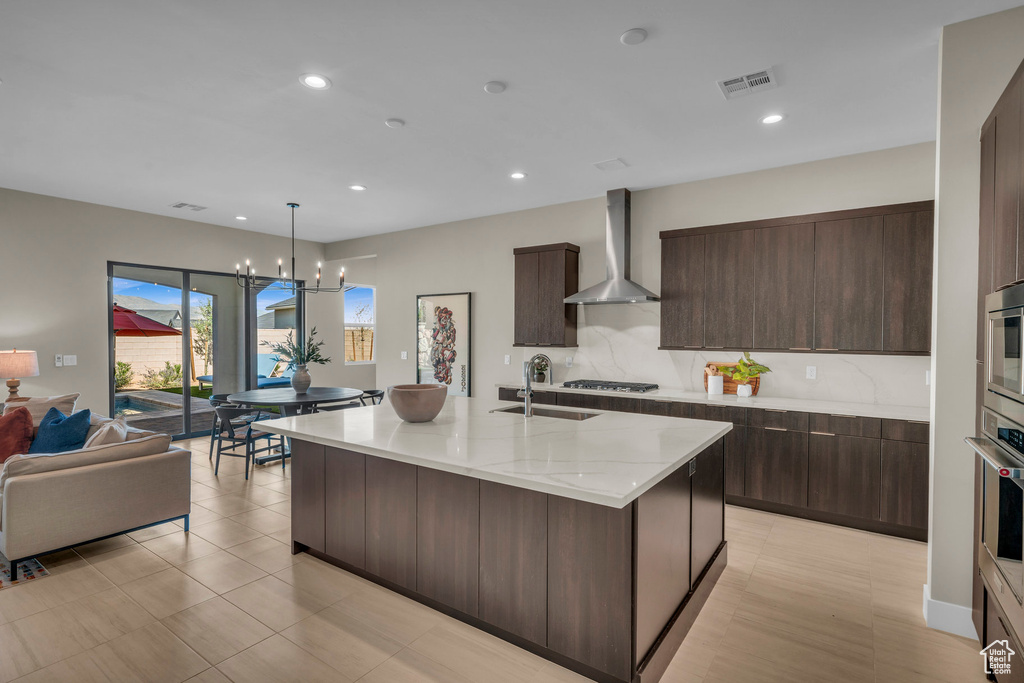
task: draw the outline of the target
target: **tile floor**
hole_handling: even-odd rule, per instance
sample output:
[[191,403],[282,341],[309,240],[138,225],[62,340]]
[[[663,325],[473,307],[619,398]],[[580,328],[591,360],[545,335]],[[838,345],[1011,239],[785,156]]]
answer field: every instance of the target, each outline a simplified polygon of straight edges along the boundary
[[[215,478],[207,458],[208,440],[179,443],[193,450],[192,534],[172,523],[41,558],[51,577],[0,591],[0,681],[162,681],[172,682],[357,681],[364,683],[569,683],[585,679],[479,631],[305,555],[289,554],[289,471],[270,465],[243,480],[241,460],[227,459]],[[727,509],[729,565],[664,679],[665,683],[851,682],[983,682],[978,643],[925,628],[921,614],[921,596],[925,573],[925,545],[733,507]]]

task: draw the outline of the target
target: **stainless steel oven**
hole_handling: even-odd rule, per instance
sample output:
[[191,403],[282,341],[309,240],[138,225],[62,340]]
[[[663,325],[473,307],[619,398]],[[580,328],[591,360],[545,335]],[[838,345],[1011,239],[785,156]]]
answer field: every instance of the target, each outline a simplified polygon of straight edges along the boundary
[[1001,593],[1004,582],[1019,604],[1024,596],[1024,427],[987,408],[983,412],[983,436],[969,440],[971,445],[984,461],[982,544],[999,574],[989,577]]
[[1024,347],[1024,285],[1016,285],[989,295],[985,298],[988,317],[986,336],[986,374],[987,388],[991,391],[1019,402],[1024,402],[1024,362],[1022,362],[1022,347]]

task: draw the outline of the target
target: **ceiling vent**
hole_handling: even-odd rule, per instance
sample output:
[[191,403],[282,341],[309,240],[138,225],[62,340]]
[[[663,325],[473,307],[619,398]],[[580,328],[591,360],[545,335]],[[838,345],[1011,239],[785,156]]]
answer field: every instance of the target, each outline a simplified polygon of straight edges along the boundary
[[629,166],[626,162],[619,158],[612,159],[603,161],[593,164],[598,170],[605,171],[609,171],[620,170],[628,167]]
[[729,100],[755,93],[776,88],[778,84],[772,68],[770,67],[761,71],[720,81],[718,84],[725,98]]
[[193,211],[199,211],[206,210],[208,207],[196,205],[188,203],[182,202],[170,204],[171,208],[181,209],[185,209]]

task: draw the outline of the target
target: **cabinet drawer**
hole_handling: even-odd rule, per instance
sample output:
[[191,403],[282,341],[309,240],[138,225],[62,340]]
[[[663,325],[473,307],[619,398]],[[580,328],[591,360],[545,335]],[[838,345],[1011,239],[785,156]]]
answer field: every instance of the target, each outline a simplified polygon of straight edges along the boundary
[[[556,405],[556,393],[547,391],[534,391],[534,397],[533,402],[537,404]],[[504,388],[498,388],[498,400],[513,401],[523,403],[525,399],[517,397],[518,389]]]
[[641,400],[615,395],[581,394],[564,393],[558,392],[557,397],[557,405],[583,409],[593,409],[623,412],[639,412]]
[[881,438],[881,418],[869,418],[845,415],[827,414],[811,414],[809,420],[809,431],[828,434],[874,438]]
[[692,418],[692,404],[675,401],[652,399],[641,399],[638,401],[640,408],[639,412],[643,414],[687,418]]
[[[983,640],[986,644],[1001,640],[1007,640],[1010,648],[1016,653],[1022,652],[1020,646],[1014,634],[1010,632],[1007,618],[998,603],[991,594],[986,593],[986,603],[985,634]],[[1019,660],[1014,657],[1010,657],[1010,673],[996,673],[995,680],[999,683],[1019,683],[1024,682],[1024,669],[1019,665]],[[991,661],[990,666],[998,666],[997,661]],[[998,671],[998,668],[990,670]]]
[[744,408],[729,406],[712,406],[708,405],[702,418],[713,421],[729,422],[737,426],[743,426],[747,424],[747,416],[748,410]]
[[925,421],[915,421],[882,419],[882,438],[891,440],[902,441],[906,441],[925,444],[929,443],[929,432],[930,424]]
[[809,423],[809,413],[769,409],[753,409],[748,412],[749,426],[756,427],[765,427],[777,429],[784,429],[790,431],[807,432]]

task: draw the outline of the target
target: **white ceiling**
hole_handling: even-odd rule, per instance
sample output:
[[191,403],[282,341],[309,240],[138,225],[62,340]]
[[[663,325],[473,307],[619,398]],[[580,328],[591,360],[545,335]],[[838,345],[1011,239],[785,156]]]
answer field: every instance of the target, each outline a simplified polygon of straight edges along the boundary
[[[288,229],[287,201],[298,201],[297,236],[323,242],[599,196],[614,186],[641,189],[935,139],[938,39],[943,25],[1017,6],[1020,0],[502,0],[206,0],[122,1],[0,0],[0,186],[164,215],[284,235]],[[728,102],[721,96],[715,81],[773,66],[780,88]],[[308,71],[328,75],[334,87],[321,93],[302,87],[297,78]],[[621,45],[617,36],[632,27],[645,27],[650,38],[635,48]],[[592,164],[619,156],[631,167],[603,173]],[[788,117],[772,128],[759,124],[758,117],[777,110]],[[482,90],[488,80],[508,81],[506,93],[492,96]],[[178,201],[210,207],[201,213],[171,208]],[[391,130],[382,123],[391,116],[407,120],[405,128]],[[529,173],[523,182],[508,179],[514,169]],[[346,188],[355,182],[370,188],[360,194]]]

